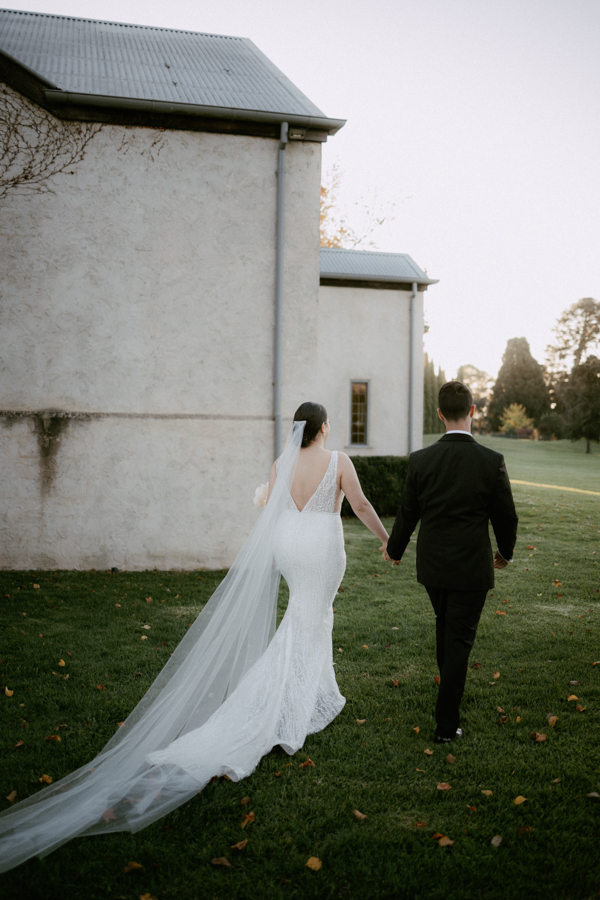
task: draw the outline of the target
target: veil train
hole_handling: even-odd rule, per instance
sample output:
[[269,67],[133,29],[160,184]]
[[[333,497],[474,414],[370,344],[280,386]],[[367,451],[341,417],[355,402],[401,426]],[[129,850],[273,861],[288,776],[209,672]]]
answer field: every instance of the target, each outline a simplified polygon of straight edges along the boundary
[[76,836],[140,830],[193,797],[216,772],[211,772],[202,783],[176,765],[151,765],[147,755],[165,748],[175,740],[203,725],[235,689],[253,664],[263,655],[275,632],[280,573],[276,566],[273,549],[278,518],[286,506],[298,458],[305,422],[294,422],[278,467],[278,476],[269,501],[226,575],[157,678],[114,736],[91,762],[0,814],[0,873],[35,855],[43,857]]

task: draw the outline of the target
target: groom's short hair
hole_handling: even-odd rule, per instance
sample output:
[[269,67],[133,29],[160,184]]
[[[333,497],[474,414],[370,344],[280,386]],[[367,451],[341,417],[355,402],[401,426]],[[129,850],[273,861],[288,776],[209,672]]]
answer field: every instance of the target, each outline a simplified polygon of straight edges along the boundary
[[449,381],[442,385],[439,391],[438,403],[440,411],[446,420],[451,421],[457,421],[466,417],[469,413],[470,409],[473,404],[473,398],[470,390],[464,383],[457,381]]

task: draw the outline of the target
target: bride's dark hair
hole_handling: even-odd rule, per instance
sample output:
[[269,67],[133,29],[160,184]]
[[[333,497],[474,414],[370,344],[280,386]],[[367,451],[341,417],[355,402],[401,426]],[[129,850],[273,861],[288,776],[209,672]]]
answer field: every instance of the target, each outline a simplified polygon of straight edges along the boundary
[[310,445],[317,435],[322,425],[327,421],[328,415],[326,409],[321,405],[317,403],[307,401],[301,404],[296,411],[294,417],[294,421],[306,421],[301,446],[304,448]]

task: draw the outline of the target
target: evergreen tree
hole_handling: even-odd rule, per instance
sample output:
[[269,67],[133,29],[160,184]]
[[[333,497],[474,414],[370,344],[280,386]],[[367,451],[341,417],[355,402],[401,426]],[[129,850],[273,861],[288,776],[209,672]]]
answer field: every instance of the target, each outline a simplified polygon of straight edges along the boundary
[[424,434],[437,434],[445,432],[444,426],[437,414],[439,389],[447,380],[443,371],[439,367],[436,375],[433,361],[429,359],[427,354],[425,354],[424,361],[424,399],[423,430]]
[[542,366],[532,357],[528,341],[524,338],[513,338],[508,341],[498,376],[494,386],[488,414],[491,426],[494,431],[500,430],[502,412],[512,404],[519,404],[525,407],[528,416],[538,423],[541,417],[551,409],[549,391],[544,380]]

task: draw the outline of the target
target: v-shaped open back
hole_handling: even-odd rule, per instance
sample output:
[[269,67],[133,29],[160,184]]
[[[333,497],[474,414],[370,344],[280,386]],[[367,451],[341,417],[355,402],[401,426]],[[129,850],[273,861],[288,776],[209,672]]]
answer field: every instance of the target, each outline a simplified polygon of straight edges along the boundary
[[322,478],[317,487],[309,499],[300,510],[290,491],[289,492],[291,501],[295,510],[300,513],[305,511],[320,512],[328,512],[333,513],[337,494],[337,464],[338,456],[337,451],[332,451],[330,459],[326,470]]

